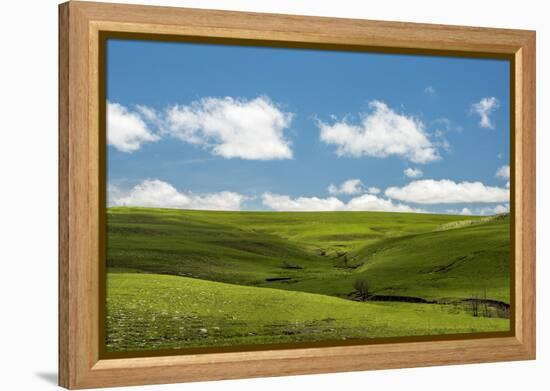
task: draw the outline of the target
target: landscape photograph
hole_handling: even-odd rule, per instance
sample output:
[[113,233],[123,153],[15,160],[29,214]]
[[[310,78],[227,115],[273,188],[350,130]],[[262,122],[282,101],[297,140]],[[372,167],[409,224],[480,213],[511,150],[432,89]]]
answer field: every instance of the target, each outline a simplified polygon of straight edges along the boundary
[[231,45],[108,39],[106,49],[106,159],[104,343],[106,353],[173,351],[204,348],[235,349],[349,344],[430,338],[467,338],[511,331],[512,324],[510,191],[511,187],[510,108],[510,65],[509,60]]

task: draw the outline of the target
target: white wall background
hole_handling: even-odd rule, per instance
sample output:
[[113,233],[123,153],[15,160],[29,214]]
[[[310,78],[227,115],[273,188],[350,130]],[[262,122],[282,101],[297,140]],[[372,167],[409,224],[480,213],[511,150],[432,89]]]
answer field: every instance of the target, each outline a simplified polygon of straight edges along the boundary
[[[52,0],[1,1],[0,24],[1,53],[0,62],[0,228],[0,314],[0,390],[39,390],[56,388],[57,354],[57,0]],[[202,383],[134,388],[138,389],[206,391],[221,389],[230,391],[298,389],[409,390],[435,390],[439,391],[543,389],[550,384],[550,348],[548,335],[550,311],[547,299],[550,294],[548,268],[550,224],[550,177],[545,171],[550,165],[550,137],[548,133],[549,49],[550,30],[545,2],[533,0],[511,1],[505,0],[417,1],[399,0],[374,1],[332,0],[152,0],[144,1],[134,0],[135,3],[312,15],[529,29],[537,29],[538,109],[537,163],[538,233],[537,253],[538,259],[538,360],[534,362],[520,362],[412,369]]]

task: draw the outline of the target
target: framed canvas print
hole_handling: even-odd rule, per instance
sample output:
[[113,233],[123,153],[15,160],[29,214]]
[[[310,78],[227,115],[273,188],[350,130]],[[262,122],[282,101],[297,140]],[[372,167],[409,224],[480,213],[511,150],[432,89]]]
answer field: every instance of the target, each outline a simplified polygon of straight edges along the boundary
[[68,389],[512,360],[535,359],[535,32],[525,31],[79,2],[60,4],[60,384]]

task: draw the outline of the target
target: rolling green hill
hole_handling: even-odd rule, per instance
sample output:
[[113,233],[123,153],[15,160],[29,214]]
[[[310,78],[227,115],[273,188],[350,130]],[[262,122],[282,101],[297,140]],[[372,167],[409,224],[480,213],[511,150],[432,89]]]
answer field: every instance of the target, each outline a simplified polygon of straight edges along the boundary
[[[508,319],[474,317],[467,309],[473,297],[509,304],[509,220],[507,216],[481,217],[423,214],[364,212],[317,212],[313,213],[251,212],[220,212],[118,207],[108,209],[107,228],[108,306],[109,318],[107,336],[112,349],[143,349],[149,347],[205,346],[219,344],[240,344],[445,333],[509,329]],[[366,281],[370,288],[368,302],[358,302],[354,282]],[[233,322],[223,317],[230,314],[246,323]],[[505,317],[506,313],[491,311],[491,316]],[[426,301],[439,304],[421,304],[402,301]],[[289,327],[294,322],[301,324],[296,331]],[[202,303],[202,310],[193,309],[194,303]],[[323,318],[336,319],[325,324]],[[400,303],[374,300],[396,300]]]
[[463,298],[486,293],[488,298],[509,302],[509,223],[507,218],[495,219],[442,215],[365,212],[278,213],[270,212],[215,212],[138,208],[110,208],[108,215],[108,266],[111,271],[127,271],[177,275],[250,286],[264,286],[344,297],[353,291],[353,281],[365,277],[376,293],[415,296],[427,299]]
[[113,273],[108,278],[107,333],[107,351],[127,351],[214,346],[224,346],[313,341],[331,341],[398,336],[433,335],[501,330],[508,328],[507,319],[474,317],[455,307],[429,304],[358,302],[321,295],[264,288],[256,288],[208,281],[191,278],[149,274]]

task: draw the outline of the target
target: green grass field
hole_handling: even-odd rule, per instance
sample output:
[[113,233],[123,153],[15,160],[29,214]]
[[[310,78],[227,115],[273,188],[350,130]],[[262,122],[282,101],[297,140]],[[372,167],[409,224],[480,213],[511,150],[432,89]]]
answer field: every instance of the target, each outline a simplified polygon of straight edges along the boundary
[[[117,351],[214,346],[229,346],[289,342],[445,334],[508,330],[510,326],[504,308],[509,301],[509,221],[507,216],[486,217],[372,212],[220,212],[118,207],[108,209],[107,267],[107,351]],[[368,301],[359,301],[354,284],[357,280],[366,281],[370,288]],[[486,311],[474,314],[472,304],[474,298]]]

